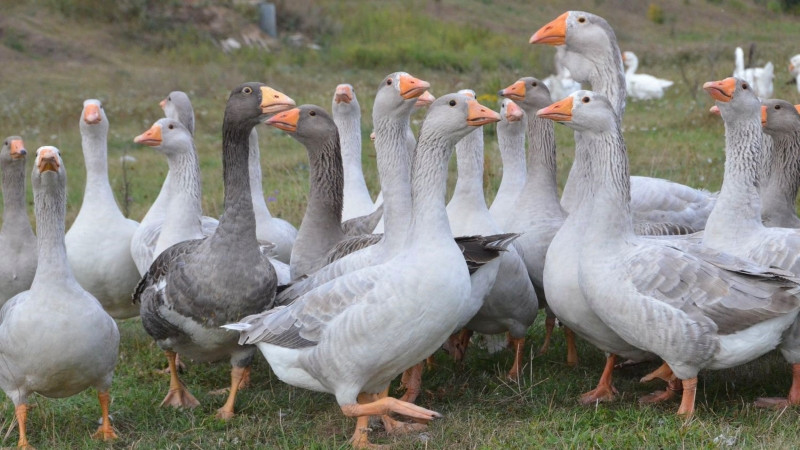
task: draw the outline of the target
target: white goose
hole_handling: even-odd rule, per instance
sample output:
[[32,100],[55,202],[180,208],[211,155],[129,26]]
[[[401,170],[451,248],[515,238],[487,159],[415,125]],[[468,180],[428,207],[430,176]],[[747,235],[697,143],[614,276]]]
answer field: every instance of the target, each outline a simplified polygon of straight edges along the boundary
[[81,209],[65,237],[68,260],[78,282],[98,300],[112,317],[121,319],[139,315],[139,306],[131,303],[130,296],[139,281],[140,275],[131,255],[131,239],[137,228],[137,222],[124,217],[116,202],[108,180],[107,139],[109,123],[100,101],[95,99],[85,100],[79,124],[86,170],[86,185]]
[[793,325],[800,309],[800,286],[790,272],[767,268],[703,246],[638,237],[634,234],[630,203],[627,156],[618,120],[611,102],[603,96],[589,91],[582,91],[538,113],[543,117],[549,117],[575,129],[580,135],[580,142],[592,151],[590,182],[594,193],[580,243],[579,280],[582,293],[593,311],[604,323],[633,347],[654,353],[663,358],[672,373],[670,388],[684,389],[678,414],[693,415],[698,370],[730,368],[748,362],[780,345],[785,352],[797,352],[797,342],[781,342],[785,332]]
[[0,381],[0,387],[13,402],[19,431],[18,448],[31,448],[27,439],[26,424],[29,396],[34,393],[53,398],[70,397],[90,387],[96,388],[102,412],[102,423],[93,437],[97,439],[110,440],[118,438],[109,421],[110,388],[117,359],[120,336],[115,322],[92,295],[80,286],[73,276],[68,263],[64,241],[66,206],[66,173],[58,149],[49,145],[37,149],[32,178],[38,240],[38,266],[30,289],[20,293],[5,303],[0,311]]
[[497,113],[458,93],[441,97],[433,103],[423,126],[414,159],[412,180],[413,216],[407,246],[387,262],[347,274],[308,293],[290,305],[248,318],[230,327],[242,330],[240,343],[256,343],[279,378],[292,385],[335,394],[344,415],[359,418],[352,442],[357,448],[369,445],[365,429],[369,416],[394,412],[426,422],[440,415],[435,412],[385,396],[389,383],[398,373],[433,353],[455,328],[470,291],[469,273],[465,265],[455,264],[461,254],[450,230],[444,204],[447,161],[457,140],[465,135],[475,126],[499,120]]
[[[530,42],[536,44],[565,45],[566,53],[563,60],[576,80],[589,82],[594,91],[601,93],[610,99],[620,120],[624,114],[626,91],[622,60],[614,31],[602,17],[581,11],[568,11],[541,28],[531,37]],[[666,180],[648,177],[632,176],[631,181],[631,205],[636,222],[666,223],[680,225],[697,231],[702,229],[717,197],[710,193]],[[579,163],[573,163],[562,194],[561,204],[569,212],[576,207],[578,185],[589,169]]]
[[638,58],[632,51],[625,51],[622,55],[623,62],[627,69],[625,73],[626,87],[627,95],[635,99],[641,100],[658,99],[662,98],[665,90],[674,84],[672,81],[655,77],[651,75],[635,73],[638,67]]
[[796,54],[790,58],[790,63],[788,67],[790,73],[794,79],[797,87],[798,92],[800,92],[800,54]]
[[527,179],[525,151],[525,132],[527,125],[527,118],[524,111],[512,99],[504,98],[501,102],[500,110],[501,120],[497,125],[497,136],[503,167],[502,178],[495,197],[489,209],[491,215],[502,229],[507,230],[509,224],[516,213],[516,203]]
[[733,73],[733,77],[742,79],[750,83],[756,95],[762,99],[772,98],[773,92],[774,65],[769,61],[764,67],[759,67],[745,68],[743,51],[741,47],[735,48],[735,65]]

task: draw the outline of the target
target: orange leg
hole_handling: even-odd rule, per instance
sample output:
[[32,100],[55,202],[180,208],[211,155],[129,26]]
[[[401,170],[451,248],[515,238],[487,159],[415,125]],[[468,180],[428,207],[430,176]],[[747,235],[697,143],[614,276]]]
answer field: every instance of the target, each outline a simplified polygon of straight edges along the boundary
[[234,417],[234,406],[237,393],[247,368],[233,366],[231,372],[231,385],[229,395],[226,402],[217,412],[216,417],[225,421],[226,421]]
[[443,345],[444,350],[450,354],[457,363],[463,360],[463,359],[471,337],[474,332],[465,328],[456,333],[451,335]]
[[[186,370],[186,366],[184,362],[180,358],[179,354],[176,354],[176,356],[175,360],[177,369],[180,373],[184,373]],[[168,374],[172,371],[171,370],[169,366],[161,370],[157,371],[159,373]]]
[[669,400],[675,397],[677,393],[682,391],[682,382],[675,377],[672,380],[668,381],[668,385],[666,391],[657,391],[639,398],[639,403],[643,404],[658,403]]
[[544,341],[538,352],[539,355],[546,353],[549,349],[551,339],[552,335],[556,322],[556,317],[547,317],[545,323],[545,336]]
[[567,365],[574,367],[578,365],[578,358],[574,332],[565,326],[564,329],[567,346]]
[[436,365],[434,355],[430,355],[425,361],[427,369],[432,371],[435,366]]
[[[388,415],[382,415],[381,418],[385,431],[389,434],[396,435],[427,430],[427,425],[418,423],[408,423],[399,421],[394,419]],[[378,394],[377,399],[382,399],[388,397],[388,386],[382,393]],[[422,368],[422,363],[421,363],[414,367],[416,367]]]
[[668,383],[675,378],[672,370],[666,362],[665,362],[655,370],[641,378],[639,382],[643,383],[651,381],[657,378],[663,380]]
[[160,406],[169,405],[177,408],[180,407],[193,408],[199,406],[199,402],[189,392],[179,378],[176,363],[176,353],[171,351],[165,351],[169,366],[170,372],[170,388],[168,393],[162,402]]
[[420,363],[406,370],[401,377],[401,387],[405,388],[405,393],[400,399],[406,402],[413,403],[421,392],[421,382],[423,367],[423,363]]
[[243,373],[241,382],[239,384],[239,390],[245,389],[249,387],[251,383],[251,366],[249,366],[245,368]]
[[15,407],[15,413],[18,424],[19,434],[18,448],[31,448],[28,441],[26,431],[26,426],[27,412],[28,408],[27,404],[23,403]]
[[598,402],[608,402],[614,400],[614,395],[619,392],[612,386],[612,377],[614,365],[616,358],[616,354],[610,354],[607,359],[603,372],[597,386],[594,390],[584,393],[580,399],[580,403],[586,405]]
[[755,406],[759,407],[782,408],[800,404],[800,364],[792,364],[792,384],[790,388],[788,396],[785,398],[760,398],[755,401]]
[[698,381],[697,377],[686,379],[687,380],[682,380],[683,392],[681,403],[678,411],[678,415],[682,415],[686,417],[690,417],[694,414],[696,393],[697,385]]
[[99,439],[105,441],[113,440],[118,438],[111,425],[109,417],[109,404],[110,396],[108,391],[98,392],[98,399],[101,407],[102,415],[102,424],[92,436],[95,439]]
[[525,342],[525,338],[514,338],[509,335],[509,343],[512,348],[515,352],[515,356],[514,361],[512,367],[507,375],[507,378],[514,381],[518,380],[520,375],[522,364],[522,356]]
[[434,411],[423,408],[419,406],[390,397],[386,397],[369,403],[360,403],[341,405],[342,413],[349,417],[356,417],[374,415],[385,415],[393,412],[402,415],[418,420],[425,423],[441,416],[440,414]]
[[[353,448],[360,449],[372,447],[368,438],[369,422],[369,418],[368,414],[363,416],[358,416],[354,433],[350,441]],[[362,401],[360,394],[358,402]]]

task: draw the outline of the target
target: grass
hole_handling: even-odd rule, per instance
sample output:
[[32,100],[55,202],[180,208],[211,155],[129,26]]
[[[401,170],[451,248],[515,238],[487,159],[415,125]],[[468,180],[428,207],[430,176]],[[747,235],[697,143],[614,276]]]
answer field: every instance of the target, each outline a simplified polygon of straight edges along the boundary
[[[353,83],[363,109],[364,167],[369,187],[377,193],[374,151],[370,142],[372,94],[378,81],[391,71],[405,70],[432,83],[436,96],[469,86],[490,106],[495,92],[525,75],[545,77],[552,72],[552,49],[527,45],[527,39],[537,28],[563,12],[559,3],[537,4],[503,0],[347,2],[298,0],[278,2],[279,15],[322,47],[320,51],[286,45],[266,52],[251,49],[224,55],[210,40],[208,29],[171,19],[181,2],[105,2],[40,0],[36,2],[4,1],[0,27],[0,122],[4,135],[22,134],[30,151],[42,145],[57,145],[62,151],[68,171],[68,225],[79,211],[85,178],[77,123],[84,98],[101,98],[110,121],[109,150],[110,181],[121,205],[124,186],[120,158],[125,152],[138,160],[128,167],[130,217],[140,220],[157,194],[166,171],[166,162],[152,150],[134,145],[131,140],[163,114],[156,104],[172,89],[188,91],[197,115],[197,143],[204,182],[204,211],[214,217],[222,213],[220,121],[228,90],[244,80],[262,80],[301,102],[329,106],[334,87],[341,82]],[[785,394],[789,385],[789,368],[776,353],[738,369],[701,374],[697,417],[686,423],[675,416],[677,402],[653,407],[639,407],[636,398],[660,386],[641,385],[636,381],[654,366],[644,365],[618,371],[616,384],[621,394],[615,404],[580,407],[575,399],[595,385],[605,358],[588,344],[579,343],[580,367],[565,366],[563,339],[557,336],[550,354],[530,359],[520,383],[507,383],[502,377],[512,362],[508,351],[493,355],[472,348],[462,366],[437,354],[437,367],[426,374],[420,404],[445,414],[424,433],[395,439],[377,429],[372,439],[400,448],[639,447],[797,447],[797,410],[761,411],[750,405],[757,396]],[[721,184],[724,141],[721,120],[705,113],[712,102],[696,85],[731,74],[734,46],[758,42],[758,64],[773,60],[778,71],[774,96],[798,103],[796,88],[785,84],[784,62],[794,53],[783,37],[800,33],[797,19],[771,13],[762,5],[744,1],[660,1],[665,23],[659,26],[646,19],[648,3],[576,0],[573,7],[599,13],[614,25],[622,46],[640,54],[641,71],[676,81],[663,100],[628,103],[624,126],[633,174],[659,176],[715,191]],[[35,396],[29,423],[31,443],[41,448],[333,448],[345,446],[355,422],[342,416],[332,396],[289,387],[275,378],[262,358],[257,359],[252,388],[241,393],[237,403],[238,417],[224,424],[212,417],[224,399],[207,393],[229,383],[229,366],[191,364],[184,380],[203,406],[191,412],[158,408],[167,388],[167,377],[153,372],[165,364],[162,355],[136,319],[120,322],[122,345],[113,388],[112,415],[121,440],[110,445],[89,440],[100,412],[93,391],[58,401]],[[298,225],[304,211],[308,172],[304,148],[280,131],[260,127],[264,191],[277,199],[269,204],[272,213]],[[503,173],[493,127],[486,127],[487,199],[493,197]],[[564,180],[573,156],[572,131],[557,126],[560,183]],[[16,443],[11,401],[2,399],[0,415],[0,447]],[[543,329],[540,318],[530,332],[529,352],[540,345]],[[252,9],[237,3],[233,8],[253,18]]]

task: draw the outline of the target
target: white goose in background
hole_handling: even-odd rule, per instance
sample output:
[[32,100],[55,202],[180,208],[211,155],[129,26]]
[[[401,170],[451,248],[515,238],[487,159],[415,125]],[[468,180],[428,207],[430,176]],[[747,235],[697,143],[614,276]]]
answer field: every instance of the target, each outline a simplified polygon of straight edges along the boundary
[[767,166],[767,173],[759,173],[759,193],[762,203],[762,221],[766,227],[800,228],[800,219],[797,215],[796,206],[797,193],[800,186],[800,114],[796,106],[783,100],[771,99],[762,101],[762,124],[765,136],[771,137],[771,145],[769,149],[769,156],[763,150],[764,157],[770,157],[762,165]]
[[796,54],[790,58],[790,62],[788,68],[790,73],[794,79],[797,87],[798,92],[800,92],[800,54]]
[[[469,272],[466,266],[456,262],[462,256],[450,230],[445,208],[447,162],[457,141],[475,127],[499,120],[497,113],[462,95],[450,94],[441,97],[432,104],[423,125],[414,157],[412,181],[413,200],[410,239],[402,250],[386,262],[344,275],[306,294],[289,305],[247,318],[228,327],[241,330],[240,342],[256,344],[280,379],[295,386],[333,394],[345,416],[358,418],[351,444],[356,448],[369,446],[366,431],[369,415],[384,415],[394,412],[426,423],[440,414],[387,396],[389,384],[397,374],[433,353],[452,333],[468,301],[470,290]],[[399,423],[401,428],[417,426]]]
[[0,171],[2,175],[3,208],[2,223],[0,230],[0,265],[0,306],[16,294],[30,288],[37,266],[37,239],[33,232],[27,212],[26,202],[25,163],[27,153],[22,139],[18,136],[9,136],[5,140],[0,151]]
[[565,53],[565,48],[559,45],[554,56],[554,65],[556,69],[556,74],[549,76],[543,80],[544,85],[549,89],[552,101],[556,101],[563,98],[576,91],[581,89],[580,83],[572,79],[570,72],[564,65],[562,61]]
[[344,194],[342,216],[343,221],[372,213],[377,206],[372,200],[365,181],[362,166],[361,111],[353,86],[349,84],[339,84],[336,88],[332,102],[332,117],[338,128],[344,173]]
[[35,393],[52,398],[62,398],[72,396],[90,387],[96,388],[102,414],[101,424],[93,438],[106,441],[118,438],[109,421],[110,390],[114,369],[117,364],[120,335],[115,322],[92,295],[79,285],[73,276],[67,261],[64,239],[66,208],[66,171],[57,148],[45,145],[37,150],[32,176],[38,245],[38,265],[34,279],[29,289],[18,294],[5,303],[0,311],[0,376],[0,387],[13,402],[19,431],[18,448],[30,449],[26,429],[29,396]]
[[[624,72],[621,55],[613,29],[602,17],[581,11],[568,11],[539,29],[530,39],[532,44],[565,45],[566,51],[563,61],[577,81],[589,81],[593,90],[604,95],[611,101],[620,120],[624,114],[626,93]],[[631,181],[631,205],[636,222],[666,223],[684,226],[696,231],[701,230],[714,204],[716,197],[708,192],[659,178],[632,176]],[[564,187],[561,202],[563,207],[569,212],[576,207],[578,185],[590,169],[583,167],[579,159],[571,167],[569,176]]]
[[672,81],[655,77],[651,75],[636,73],[638,66],[638,58],[632,51],[625,51],[622,55],[623,62],[627,69],[625,73],[626,87],[627,95],[635,99],[641,100],[658,99],[662,98],[666,89],[674,84]]
[[[449,349],[456,360],[461,360],[468,344],[470,335],[475,331],[485,334],[509,333],[509,345],[515,352],[514,363],[508,374],[509,379],[519,379],[526,331],[535,319],[538,312],[538,300],[523,260],[512,245],[508,249],[498,258],[484,265],[471,276],[471,302],[475,309],[469,308],[465,315],[467,322],[463,323],[464,330],[449,340]],[[451,230],[455,236],[495,235],[505,232],[494,220],[486,205],[483,184],[484,150],[483,127],[474,130],[456,144],[458,176],[453,194],[446,208]],[[475,92],[466,88],[457,92],[474,100]]]
[[518,106],[514,101],[508,98],[503,98],[500,107],[501,120],[497,125],[497,134],[503,169],[502,178],[495,197],[488,210],[501,229],[507,230],[510,222],[516,214],[516,203],[527,179],[525,148],[525,132],[527,125],[527,118],[523,109]]
[[107,139],[109,123],[100,101],[95,99],[85,100],[79,124],[86,170],[86,184],[81,208],[65,237],[68,260],[77,281],[98,300],[113,318],[122,319],[139,315],[139,306],[131,303],[130,297],[139,280],[140,275],[131,255],[131,239],[139,224],[123,216],[116,202],[109,182],[108,171]]
[[774,67],[772,62],[768,62],[764,67],[759,67],[745,68],[743,51],[741,47],[735,48],[735,67],[733,73],[733,77],[742,79],[750,83],[757,96],[762,99],[767,99],[773,96]]

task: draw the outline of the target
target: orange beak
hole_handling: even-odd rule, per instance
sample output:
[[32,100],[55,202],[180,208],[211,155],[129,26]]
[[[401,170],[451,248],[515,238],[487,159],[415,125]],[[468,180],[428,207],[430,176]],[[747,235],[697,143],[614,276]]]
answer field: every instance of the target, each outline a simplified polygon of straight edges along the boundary
[[727,78],[719,81],[712,81],[704,83],[703,88],[710,96],[716,100],[728,103],[731,99],[736,87],[736,79],[732,77]]
[[794,105],[796,110],[798,111],[799,114],[800,112],[800,105]]
[[14,160],[24,159],[27,153],[24,147],[24,143],[22,139],[14,139],[10,141],[10,157]]
[[275,115],[266,121],[266,124],[290,133],[297,132],[297,125],[300,115],[300,108],[294,108]]
[[765,126],[766,126],[767,120],[767,107],[764,105],[762,105],[761,108],[761,121],[762,127]]
[[436,98],[430,92],[426,90],[423,94],[418,97],[416,102],[414,106],[418,108],[425,107],[429,106]]
[[101,122],[102,118],[100,112],[99,106],[94,104],[90,104],[85,107],[84,112],[84,121],[88,124],[92,125]]
[[510,122],[514,122],[521,121],[524,115],[523,111],[517,104],[511,101],[506,104],[506,119]]
[[48,171],[52,171],[57,172],[60,166],[57,154],[52,148],[44,147],[39,150],[38,157],[38,169],[40,173]]
[[548,119],[560,122],[572,121],[573,96],[570,96],[537,111],[537,117]]
[[418,98],[431,86],[428,82],[418,79],[407,74],[402,74],[399,78],[399,85],[401,96],[405,99]]
[[159,106],[160,106],[162,110],[164,110],[166,105],[167,99],[165,98],[159,102]]
[[284,111],[296,106],[296,102],[286,95],[278,91],[266,86],[261,86],[262,101],[260,106],[263,114],[272,114]]
[[334,98],[335,103],[340,103],[344,102],[349,104],[353,98],[353,94],[352,90],[350,86],[346,84],[341,84],[336,87]]
[[709,109],[710,114],[711,113],[717,115],[721,115],[721,111],[720,111],[718,106],[714,105]]
[[497,122],[501,120],[501,116],[496,112],[482,105],[473,99],[467,99],[468,109],[468,114],[467,121],[470,126],[479,126],[494,122]]
[[515,101],[524,101],[526,92],[525,83],[521,80],[517,81],[508,87],[503,89],[498,92],[498,95],[504,97],[511,99]]
[[144,145],[152,147],[156,147],[161,145],[162,141],[162,127],[158,124],[154,124],[150,129],[139,135],[134,138],[135,143]]
[[569,13],[566,12],[561,15],[541,28],[530,38],[529,42],[532,44],[543,44],[556,46],[565,44],[566,34],[566,21]]

